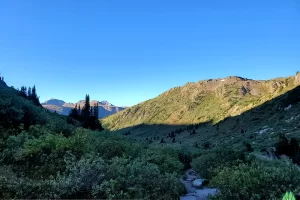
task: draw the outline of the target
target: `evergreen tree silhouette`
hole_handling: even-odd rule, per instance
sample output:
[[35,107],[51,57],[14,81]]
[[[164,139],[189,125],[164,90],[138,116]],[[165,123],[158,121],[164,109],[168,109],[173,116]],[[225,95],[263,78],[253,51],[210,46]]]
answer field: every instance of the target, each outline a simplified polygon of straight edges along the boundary
[[74,119],[80,122],[81,122],[82,127],[91,129],[92,130],[103,130],[103,128],[98,118],[98,103],[96,106],[92,107],[90,104],[90,99],[89,95],[86,95],[85,102],[85,104],[81,111],[80,106],[81,105],[79,105],[77,110],[77,105],[76,103],[75,108],[72,109],[69,114],[69,119],[68,119],[70,123],[72,123],[74,122],[70,119]]
[[92,105],[90,108],[90,116],[93,116],[93,112],[94,114],[93,109],[94,107]]
[[94,106],[94,110],[93,115],[94,116],[98,118],[99,118],[99,113],[98,115],[99,111],[99,103],[97,102],[98,103]]
[[28,99],[31,100],[32,92],[31,87],[29,87],[27,93]]
[[[80,119],[81,113],[81,109],[80,104],[79,104],[77,112],[78,112],[79,117]],[[76,103],[76,105],[77,105],[77,104]]]
[[30,100],[37,106],[41,106],[40,102],[39,101],[39,97],[37,96],[35,84],[32,89],[31,94]]
[[27,98],[27,88],[24,86],[22,86],[20,92],[20,96],[24,98]]
[[85,100],[85,104],[83,108],[81,113],[82,119],[82,126],[85,128],[89,128],[90,124],[89,122],[90,120],[90,99],[89,95],[86,95]]
[[69,116],[70,117],[79,121],[80,121],[80,116],[78,112],[77,105],[77,103],[74,108],[70,111]]

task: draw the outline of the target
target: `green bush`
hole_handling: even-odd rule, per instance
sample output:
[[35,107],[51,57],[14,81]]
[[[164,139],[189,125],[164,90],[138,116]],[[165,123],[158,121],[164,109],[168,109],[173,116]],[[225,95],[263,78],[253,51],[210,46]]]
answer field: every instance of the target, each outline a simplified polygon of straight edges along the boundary
[[154,164],[150,163],[145,160],[141,159],[136,159],[132,161],[124,158],[114,158],[109,168],[107,175],[107,181],[95,188],[94,189],[94,198],[118,199],[122,198],[139,199],[174,199],[178,198],[184,191],[183,185],[179,182],[177,173],[161,173],[158,166]]
[[184,165],[180,162],[179,157],[179,153],[173,149],[169,148],[153,147],[148,149],[147,149],[142,152],[141,157],[150,163],[156,164],[162,172],[166,172],[171,173],[175,172],[178,173],[184,168]]
[[261,163],[255,162],[251,164],[240,164],[239,166],[227,167],[221,169],[211,181],[211,185],[220,189],[221,193],[214,199],[227,200],[236,199],[259,200],[267,200],[280,199],[286,191],[292,191],[299,196],[300,194],[300,173],[296,166],[291,164],[287,165],[283,164],[279,167],[274,165],[268,166]]
[[220,149],[205,151],[201,156],[194,159],[193,160],[191,164],[193,169],[197,172],[202,176],[209,179],[215,174],[215,169],[222,167],[237,165],[240,163],[248,161],[247,160],[245,154],[243,151],[236,151],[226,148],[218,148]]

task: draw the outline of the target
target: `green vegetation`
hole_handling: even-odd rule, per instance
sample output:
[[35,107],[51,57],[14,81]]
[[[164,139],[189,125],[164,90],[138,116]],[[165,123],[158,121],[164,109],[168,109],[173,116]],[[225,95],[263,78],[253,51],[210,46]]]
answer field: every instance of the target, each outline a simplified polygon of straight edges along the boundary
[[258,106],[272,99],[281,95],[297,86],[297,79],[294,77],[281,78],[267,81],[257,81],[235,77],[229,77],[225,79],[207,80],[194,83],[189,83],[182,87],[176,87],[154,98],[127,109],[121,112],[103,119],[102,122],[104,127],[110,130],[118,130],[142,124],[146,124],[151,125],[155,124],[182,125],[196,124],[208,122],[217,123],[228,117],[240,115],[242,113]]
[[194,159],[193,158],[192,165],[191,163],[193,169],[199,172],[202,172],[199,174],[205,178],[211,179],[212,178],[214,174],[216,169],[223,167],[230,166],[234,166],[239,164],[240,163],[246,162],[246,156],[244,152],[240,151],[234,151],[231,149],[224,147],[220,148],[219,148],[212,150],[204,151],[201,156]]
[[76,106],[70,112],[68,119],[68,123],[74,124],[73,123],[75,122],[72,121],[76,120],[82,123],[82,127],[91,129],[92,130],[99,130],[99,131],[103,130],[102,125],[101,126],[99,119],[98,121],[99,113],[99,106],[97,102],[96,106],[90,106],[90,99],[89,95],[86,95],[85,102],[85,104],[81,111],[80,106],[77,108],[77,103]]
[[291,164],[285,164],[277,165],[269,161],[265,161],[263,162],[254,162],[250,164],[241,164],[237,166],[233,167],[226,167],[218,171],[212,180],[211,185],[219,188],[221,192],[215,199],[234,199],[265,200],[280,199],[286,191],[292,191],[299,196],[300,192],[300,188],[299,184],[300,180],[300,174],[299,169],[295,166]]
[[[31,88],[22,87],[20,91],[8,87],[1,77],[0,87],[0,199],[177,199],[185,193],[184,186],[178,181],[184,170],[192,168],[204,178],[210,179],[209,187],[216,187],[221,191],[211,199],[222,200],[236,199],[265,200],[279,199],[288,191],[292,191],[296,197],[300,198],[300,172],[298,167],[300,150],[299,144],[300,100],[300,87],[293,88],[293,78],[277,79],[263,83],[232,77],[228,80],[231,86],[221,87],[214,91],[218,81],[199,82],[200,88],[211,88],[217,95],[212,94],[210,89],[204,92],[194,84],[188,84],[182,88],[176,88],[158,97],[166,100],[165,104],[156,104],[157,99],[149,101],[103,120],[104,124],[113,119],[113,129],[142,122],[148,123],[122,129],[115,132],[104,131],[98,119],[98,107],[90,107],[89,96],[86,96],[85,104],[82,109],[76,106],[67,117],[50,112],[40,106],[35,87]],[[184,109],[170,103],[184,98],[186,91],[188,98],[197,99],[193,104],[184,104]],[[268,97],[262,95],[254,96],[250,95],[251,89],[257,91],[258,87],[261,94],[268,94]],[[248,81],[253,87],[237,87],[241,81]],[[174,125],[155,124],[161,120],[166,120]],[[243,110],[239,106],[247,110],[239,115],[233,116]],[[278,87],[268,87],[276,81]],[[177,122],[190,122],[183,125],[176,125]],[[289,88],[293,89],[279,96],[277,96]],[[150,120],[150,112],[156,112]],[[164,107],[174,111],[170,114]],[[128,124],[124,125],[125,121],[128,116]],[[205,123],[194,123],[201,120]],[[270,90],[275,94],[269,95]],[[286,87],[279,87],[283,83]]]
[[293,191],[298,197],[300,194],[300,188],[299,184],[300,180],[300,172],[297,166],[293,165],[291,162],[275,161],[261,160],[250,155],[244,151],[234,151],[227,148],[221,148],[203,152],[203,154],[193,160],[192,167],[200,174],[207,178],[211,179],[210,186],[218,188],[220,192],[217,196],[211,199],[222,200],[238,199],[261,200],[268,200],[279,199],[287,191]]
[[280,142],[279,140],[276,144],[276,152],[280,155],[284,155],[288,156],[292,159],[295,164],[300,164],[300,149],[298,141],[294,138],[291,138],[290,143],[288,140],[284,135],[280,135]]
[[67,124],[68,118],[48,111],[36,105],[30,100],[15,89],[7,87],[1,79],[0,84],[0,189],[0,199],[64,199],[68,198],[75,199],[89,198],[107,199],[178,199],[184,192],[184,186],[177,180],[184,166],[180,161],[180,155],[178,151],[172,149],[157,147],[150,147],[146,145],[137,143],[121,136],[115,136],[106,132],[96,132],[79,127],[83,124],[74,119],[71,124]]

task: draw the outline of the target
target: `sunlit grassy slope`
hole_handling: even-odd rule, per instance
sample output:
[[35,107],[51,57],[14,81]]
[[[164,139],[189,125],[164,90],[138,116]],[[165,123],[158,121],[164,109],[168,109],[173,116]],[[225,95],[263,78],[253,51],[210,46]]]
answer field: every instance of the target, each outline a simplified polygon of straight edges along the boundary
[[215,123],[220,121],[228,117],[238,115],[280,95],[294,88],[299,84],[300,75],[283,78],[280,78],[264,81],[251,80],[239,77],[228,77],[224,79],[206,80],[195,83],[188,83],[181,87],[175,87],[153,99],[144,102],[102,120],[103,125],[110,130],[117,130],[142,124],[146,124],[151,125],[155,124],[178,125],[188,125],[211,121]]

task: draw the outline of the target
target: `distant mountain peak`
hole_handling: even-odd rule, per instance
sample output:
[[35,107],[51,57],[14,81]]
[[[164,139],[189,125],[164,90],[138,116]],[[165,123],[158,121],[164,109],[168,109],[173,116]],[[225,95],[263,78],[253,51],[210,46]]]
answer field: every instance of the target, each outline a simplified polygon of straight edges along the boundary
[[49,99],[51,100],[46,101],[43,103],[41,104],[44,105],[50,105],[61,106],[65,104],[65,102],[61,100],[53,98]]
[[115,106],[113,104],[109,103],[109,102],[104,100],[104,101],[99,102],[104,105],[111,106]]
[[[75,103],[70,103],[72,102],[67,103],[64,101],[53,98],[51,98],[51,99],[42,103],[43,107],[44,107],[51,111],[55,111],[60,114],[67,115],[69,114],[70,110],[76,106],[76,105],[81,108],[83,108],[85,104],[85,100],[81,100]],[[104,100],[104,101],[93,100],[89,102],[91,106],[95,106],[98,102],[99,106],[99,117],[102,118],[116,113],[125,109],[126,107],[115,106],[107,101]]]

